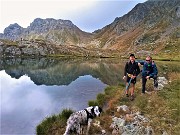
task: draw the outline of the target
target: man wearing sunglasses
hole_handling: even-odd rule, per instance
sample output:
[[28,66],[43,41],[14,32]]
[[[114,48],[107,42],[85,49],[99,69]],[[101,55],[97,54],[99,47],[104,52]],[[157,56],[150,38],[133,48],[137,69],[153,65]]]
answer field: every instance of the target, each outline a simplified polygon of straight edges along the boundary
[[147,56],[146,59],[146,61],[144,62],[137,63],[143,65],[142,74],[142,94],[145,94],[145,87],[147,80],[148,79],[153,78],[154,80],[154,88],[157,89],[158,85],[157,77],[158,71],[155,63],[154,62],[153,60],[152,62],[152,58],[151,56]]

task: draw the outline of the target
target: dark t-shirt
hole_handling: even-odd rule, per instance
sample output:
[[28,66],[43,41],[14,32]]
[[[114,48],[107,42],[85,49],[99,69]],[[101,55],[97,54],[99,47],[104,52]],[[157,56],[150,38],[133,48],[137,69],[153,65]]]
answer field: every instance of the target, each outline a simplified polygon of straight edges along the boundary
[[130,61],[126,63],[124,70],[124,76],[128,75],[126,74],[129,73],[127,74],[132,74],[136,76],[140,73],[140,69],[137,62],[130,63],[132,62]]

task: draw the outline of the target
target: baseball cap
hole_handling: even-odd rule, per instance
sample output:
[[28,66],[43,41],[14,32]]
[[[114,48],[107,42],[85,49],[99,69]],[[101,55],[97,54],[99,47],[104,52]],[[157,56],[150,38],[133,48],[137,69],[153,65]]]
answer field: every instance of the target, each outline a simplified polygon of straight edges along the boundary
[[130,57],[135,57],[135,55],[134,54],[130,54]]

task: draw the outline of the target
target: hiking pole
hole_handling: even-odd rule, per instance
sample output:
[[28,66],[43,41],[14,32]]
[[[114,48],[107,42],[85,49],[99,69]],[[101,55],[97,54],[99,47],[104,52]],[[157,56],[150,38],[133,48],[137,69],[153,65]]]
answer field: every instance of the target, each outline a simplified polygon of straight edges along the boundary
[[129,87],[132,79],[131,77],[130,79],[127,86],[126,85],[126,89],[127,91]]
[[132,79],[131,77],[128,83],[128,85],[126,85],[125,92],[124,92],[125,94],[128,89],[130,85]]
[[126,92],[128,89],[130,85],[133,78],[132,77],[135,71],[134,69],[132,76],[131,74],[127,74],[128,77],[129,75],[130,79],[128,83],[128,85],[126,85],[126,88],[124,94],[126,94]]

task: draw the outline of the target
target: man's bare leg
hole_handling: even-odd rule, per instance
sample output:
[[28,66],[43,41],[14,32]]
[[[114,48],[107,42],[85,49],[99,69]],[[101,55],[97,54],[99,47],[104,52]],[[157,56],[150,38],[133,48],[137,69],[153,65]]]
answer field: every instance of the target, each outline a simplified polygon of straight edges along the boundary
[[134,100],[134,94],[135,88],[135,84],[132,84],[132,87],[130,93],[131,91],[131,100]]
[[[126,95],[128,98],[129,94],[128,96],[129,91],[129,87],[126,91]],[[129,83],[126,83],[126,87],[128,84]]]

